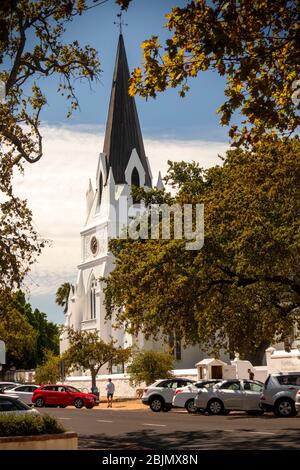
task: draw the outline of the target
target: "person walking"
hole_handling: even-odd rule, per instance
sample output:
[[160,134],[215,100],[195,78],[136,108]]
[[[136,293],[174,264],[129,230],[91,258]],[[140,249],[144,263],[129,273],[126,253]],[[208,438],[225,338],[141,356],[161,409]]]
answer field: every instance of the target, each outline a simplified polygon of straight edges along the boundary
[[115,389],[115,387],[113,383],[111,378],[109,378],[107,384],[106,384],[107,402],[107,407],[111,407],[112,408],[113,397]]

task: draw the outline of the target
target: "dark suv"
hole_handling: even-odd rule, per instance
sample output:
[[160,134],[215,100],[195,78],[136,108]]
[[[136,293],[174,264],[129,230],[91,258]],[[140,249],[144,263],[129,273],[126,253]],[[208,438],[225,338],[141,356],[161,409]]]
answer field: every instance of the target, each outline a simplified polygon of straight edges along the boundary
[[295,400],[297,391],[300,390],[300,372],[288,372],[286,373],[274,373],[269,375],[264,385],[263,393],[260,400],[260,407],[266,411],[273,411],[275,415],[282,417],[296,416]]

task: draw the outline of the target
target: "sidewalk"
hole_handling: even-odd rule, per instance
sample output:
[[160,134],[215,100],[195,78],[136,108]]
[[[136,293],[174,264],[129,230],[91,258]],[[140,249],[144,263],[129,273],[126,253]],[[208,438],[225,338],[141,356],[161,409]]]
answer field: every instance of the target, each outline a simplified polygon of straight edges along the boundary
[[107,408],[107,402],[104,398],[102,400],[100,396],[100,404],[94,407],[95,410],[99,409],[103,410],[106,409],[113,410],[111,409],[126,410],[144,410],[144,411],[148,410],[148,407],[142,404],[141,399],[129,399],[115,398],[112,405],[112,408]]

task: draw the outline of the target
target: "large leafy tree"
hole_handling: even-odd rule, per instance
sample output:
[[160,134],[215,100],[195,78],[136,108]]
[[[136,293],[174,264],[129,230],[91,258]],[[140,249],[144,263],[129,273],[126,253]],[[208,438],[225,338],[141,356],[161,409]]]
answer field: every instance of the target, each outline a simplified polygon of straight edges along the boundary
[[57,325],[48,321],[45,313],[41,312],[37,309],[33,309],[31,305],[26,301],[24,293],[20,291],[12,294],[8,291],[1,293],[0,308],[0,338],[6,343],[7,355],[7,363],[3,371],[13,366],[17,368],[27,369],[31,369],[44,362],[47,351],[55,355],[59,353],[59,330]]
[[[42,110],[48,99],[40,86],[42,77],[58,77],[59,81],[58,92],[65,96],[70,103],[68,115],[79,106],[75,92],[74,83],[78,79],[96,80],[100,74],[100,63],[96,50],[89,45],[82,47],[76,40],[69,44],[64,43],[63,38],[67,25],[77,16],[82,15],[85,11],[103,4],[105,0],[1,0],[0,5],[0,82],[1,92],[4,84],[4,95],[0,100],[0,186],[1,197],[0,202],[0,289],[19,287],[30,266],[39,254],[44,244],[32,225],[32,215],[25,202],[14,195],[12,180],[14,170],[23,171],[23,162],[36,163],[43,155],[40,119]],[[128,7],[129,0],[116,0],[123,9]]]
[[[214,70],[226,79],[227,85],[225,90],[226,100],[219,108],[220,120],[223,125],[231,123],[230,136],[234,138],[236,144],[257,142],[265,132],[273,132],[290,135],[299,125],[300,84],[299,80],[300,64],[300,31],[299,4],[297,0],[212,0],[189,0],[183,8],[175,7],[166,15],[167,19],[166,27],[171,33],[165,44],[161,44],[157,35],[143,42],[142,47],[144,55],[143,70],[139,67],[134,70],[131,81],[130,92],[152,97],[170,87],[180,86],[180,95],[184,96],[189,88],[187,80],[205,70]],[[242,125],[238,127],[233,121],[235,111],[239,111],[243,118]]]
[[123,349],[115,346],[115,342],[112,340],[107,343],[100,338],[97,331],[76,331],[70,328],[66,330],[69,343],[69,347],[63,355],[66,365],[75,369],[82,368],[90,371],[92,382],[92,390],[95,389],[96,383],[96,377],[101,367],[107,364],[120,364],[126,362],[130,356],[130,348]]
[[[295,323],[299,325],[300,315],[300,274],[299,270],[300,254],[300,141],[296,138],[285,141],[277,139],[271,144],[267,141],[251,151],[239,149],[228,151],[223,164],[204,171],[193,163],[171,163],[166,180],[177,189],[176,202],[180,204],[194,202],[205,203],[205,246],[199,251],[186,251],[185,240],[112,240],[111,248],[116,257],[116,267],[107,279],[106,298],[108,317],[115,312],[120,323],[125,323],[129,331],[136,333],[142,330],[148,335],[158,336],[162,331],[167,337],[175,332],[176,336],[191,344],[200,343],[204,349],[217,353],[223,348],[231,353],[235,351],[259,364],[267,344],[286,338]],[[156,196],[154,190],[152,196],[154,202]]]
[[9,292],[2,292],[0,299],[0,338],[5,342],[6,348],[6,364],[2,366],[1,375],[3,376],[7,370],[13,367],[22,367],[22,369],[28,355],[34,354],[36,343],[37,333],[29,323],[16,304],[15,300]]

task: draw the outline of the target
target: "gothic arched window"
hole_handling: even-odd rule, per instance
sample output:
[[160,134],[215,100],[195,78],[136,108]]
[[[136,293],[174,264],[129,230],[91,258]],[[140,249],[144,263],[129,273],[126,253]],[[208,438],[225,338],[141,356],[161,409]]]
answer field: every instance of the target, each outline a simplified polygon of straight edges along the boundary
[[100,207],[102,197],[103,187],[103,176],[101,171],[99,181],[99,199],[98,203]]
[[132,172],[131,179],[131,185],[133,185],[137,187],[141,186],[140,185],[140,180],[138,171],[136,167],[135,166]]
[[[134,168],[131,175],[131,185],[136,187],[140,187],[140,180],[138,171],[136,167],[134,167]],[[136,204],[140,202],[140,199],[136,196],[134,197],[133,198],[133,203]]]
[[96,317],[96,281],[94,281],[91,283],[90,296],[90,319],[95,319]]

